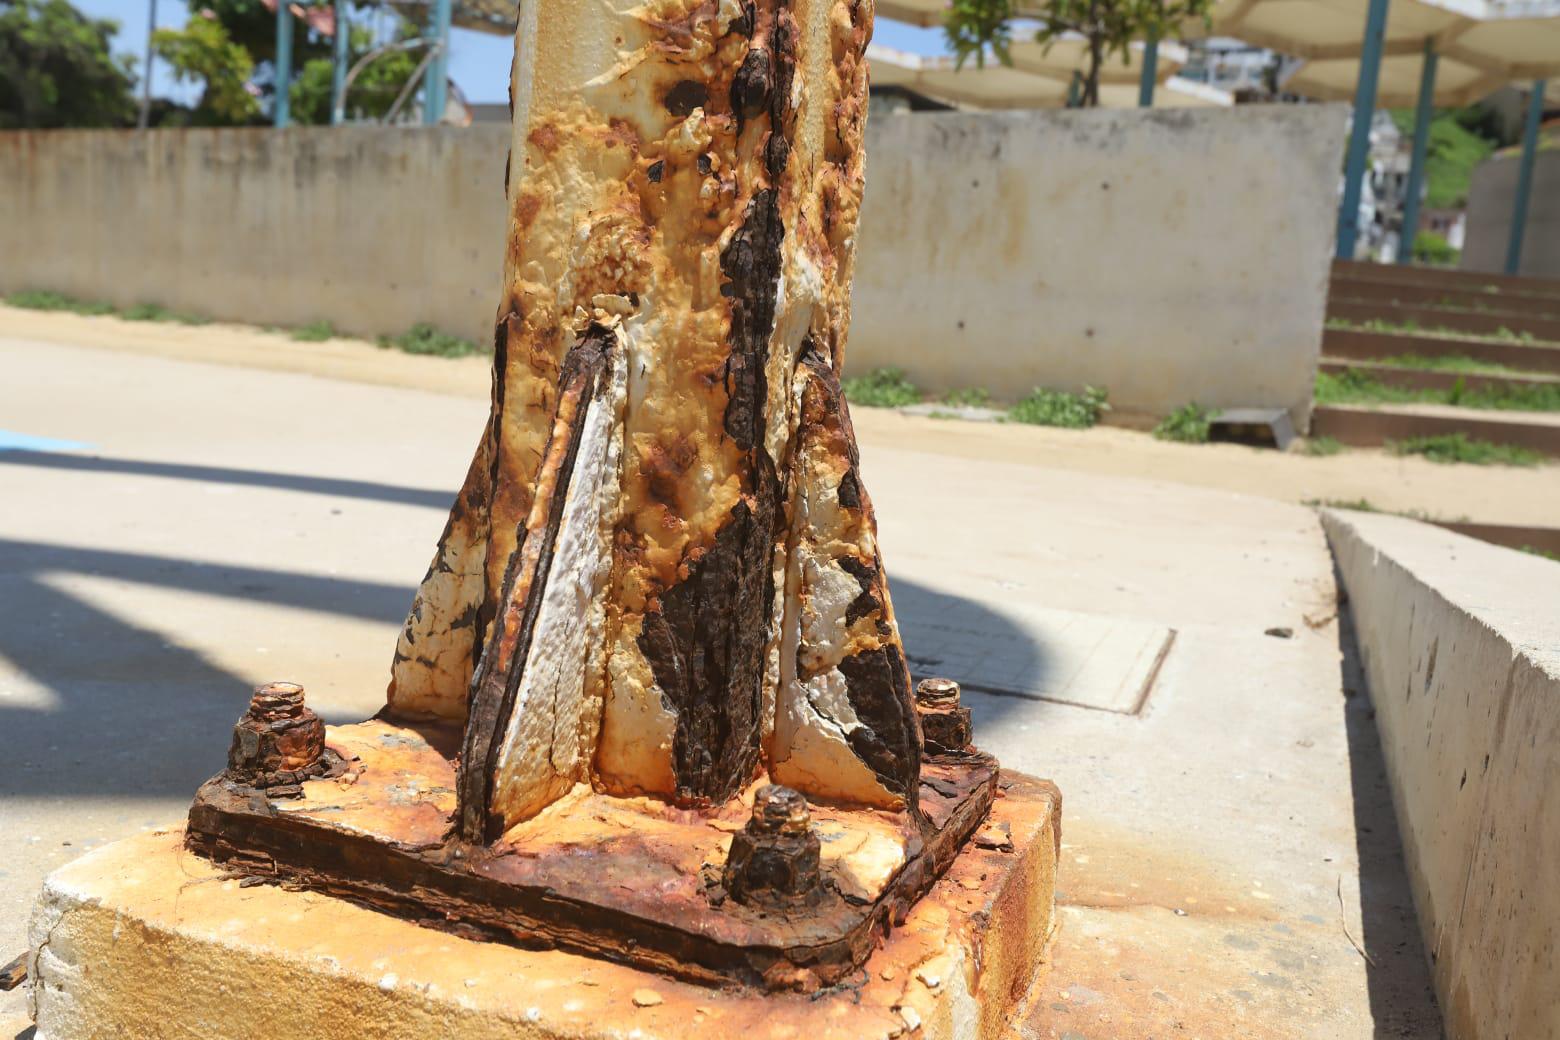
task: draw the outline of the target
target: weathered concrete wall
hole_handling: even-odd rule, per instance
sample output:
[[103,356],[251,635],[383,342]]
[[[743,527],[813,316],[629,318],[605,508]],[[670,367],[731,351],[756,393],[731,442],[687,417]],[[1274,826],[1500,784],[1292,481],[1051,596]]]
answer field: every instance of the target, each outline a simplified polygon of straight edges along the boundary
[[1407,866],[1447,1030],[1453,1040],[1560,1037],[1560,888],[1554,884],[1560,848],[1560,645],[1555,622],[1560,616],[1560,564],[1396,517],[1328,511],[1323,519],[1350,602],[1402,832]]
[[[1465,270],[1494,273],[1504,271],[1519,165],[1517,153],[1489,158],[1474,168],[1467,206],[1467,232],[1460,265]],[[1542,151],[1537,155],[1519,274],[1530,276],[1560,278],[1560,151]]]
[[121,305],[148,301],[221,319],[293,326],[327,318],[340,330],[365,335],[397,333],[420,321],[488,343],[501,287],[505,217],[503,183],[508,126],[465,129],[323,128],[132,132],[74,131],[0,133],[0,291],[47,289]]
[[[900,114],[869,121],[868,184],[857,265],[850,370],[897,364],[930,390],[976,385],[1009,400],[1036,386],[1105,385],[1120,413],[1161,414],[1187,402],[1288,407],[1303,422],[1320,342],[1343,114],[1336,106],[1271,106],[1227,110]],[[421,320],[479,341],[488,340],[501,285],[507,126],[461,129],[380,128],[134,132],[0,133],[0,291],[48,289],[119,304],[155,302],[220,318],[286,326],[327,319],[344,332],[396,333]]]
[[1195,399],[1207,405],[1287,406],[1301,422],[1307,417],[1323,322],[1345,113],[1339,106],[1259,106],[1226,110],[940,113],[877,120],[872,127],[849,365],[899,364],[932,390],[981,384],[1000,398],[1020,397],[1034,386],[1104,385],[1120,411],[1162,414]]

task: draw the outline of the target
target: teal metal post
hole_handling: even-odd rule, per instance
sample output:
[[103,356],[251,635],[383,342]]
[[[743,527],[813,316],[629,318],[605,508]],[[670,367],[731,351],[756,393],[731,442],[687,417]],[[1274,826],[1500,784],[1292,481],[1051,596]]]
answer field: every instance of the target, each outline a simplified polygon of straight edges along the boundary
[[287,0],[277,0],[275,72],[275,86],[273,108],[273,122],[275,127],[284,128],[289,125],[290,118],[289,103],[289,91],[291,76],[292,24]]
[[1397,263],[1408,264],[1413,261],[1413,248],[1417,233],[1430,127],[1434,109],[1433,102],[1438,59],[1433,40],[1427,38],[1424,45],[1421,76],[1416,112],[1410,167],[1403,208],[1403,216]]
[[1138,108],[1152,108],[1157,77],[1157,60],[1159,41],[1157,35],[1152,35],[1146,40],[1142,55],[1142,64]]
[[1346,163],[1343,198],[1338,218],[1336,255],[1342,259],[1353,259],[1359,231],[1359,209],[1368,154],[1370,128],[1376,105],[1379,70],[1383,48],[1388,0],[1370,0],[1367,13]]
[[425,73],[423,123],[431,127],[439,124],[445,111],[447,98],[446,92],[451,14],[451,0],[434,0],[430,11],[428,36],[432,39],[435,51]]
[[1070,109],[1079,107],[1081,92],[1081,73],[1075,69],[1069,83],[1066,101],[1066,107]]
[[1539,80],[1534,83],[1525,124],[1522,150],[1504,273],[1511,275],[1519,273],[1526,224],[1533,179],[1540,126],[1544,109],[1544,96],[1548,80]]
[[333,57],[331,125],[339,127],[344,121],[345,98],[344,94],[345,80],[348,71],[350,47],[347,0],[334,0],[335,30]]

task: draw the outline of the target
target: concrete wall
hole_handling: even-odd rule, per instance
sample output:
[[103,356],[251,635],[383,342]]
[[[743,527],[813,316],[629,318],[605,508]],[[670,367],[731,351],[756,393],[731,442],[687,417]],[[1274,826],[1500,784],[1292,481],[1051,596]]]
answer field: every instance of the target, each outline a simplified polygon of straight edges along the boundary
[[1323,323],[1345,115],[1340,106],[1254,106],[1223,110],[1095,110],[1083,112],[933,113],[878,120],[872,127],[849,365],[898,364],[932,390],[980,384],[1002,399],[1021,396],[1034,386],[1104,385],[1119,411],[1162,414],[1186,403],[1287,407],[1302,421],[1307,416]]
[[1560,639],[1560,564],[1400,518],[1329,511],[1323,519],[1350,602],[1404,842],[1405,858],[1448,1034],[1454,1040],[1550,1040],[1560,1036],[1560,891],[1555,882],[1560,855]]
[[[1468,200],[1466,238],[1459,266],[1466,270],[1493,273],[1504,272],[1519,164],[1518,154],[1488,158],[1474,169]],[[1560,278],[1560,151],[1540,151],[1537,156],[1519,273],[1526,276]]]
[[[1229,110],[897,114],[872,120],[849,368],[899,365],[930,391],[979,385],[1006,400],[1036,386],[1106,386],[1120,415],[1158,415],[1185,403],[1283,406],[1304,422],[1320,341],[1344,116],[1336,106],[1272,106]],[[374,336],[424,321],[479,341],[488,340],[500,282],[504,226],[502,187],[507,127],[461,129],[380,128],[126,132],[0,133],[0,291],[48,289],[119,304],[155,302],[220,318],[283,326],[327,319],[343,331]]]

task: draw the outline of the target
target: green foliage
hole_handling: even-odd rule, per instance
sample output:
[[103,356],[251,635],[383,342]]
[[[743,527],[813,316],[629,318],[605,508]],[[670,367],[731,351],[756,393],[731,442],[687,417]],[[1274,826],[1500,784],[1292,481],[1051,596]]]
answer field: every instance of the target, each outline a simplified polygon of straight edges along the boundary
[[991,400],[989,391],[982,387],[970,387],[957,389],[949,391],[944,395],[943,402],[951,406],[973,408],[983,408],[989,406]]
[[1387,442],[1387,448],[1395,454],[1421,456],[1432,462],[1446,464],[1496,465],[1526,467],[1538,466],[1545,458],[1536,452],[1513,445],[1492,442],[1468,437],[1464,432],[1419,437]]
[[1303,450],[1306,455],[1316,457],[1327,457],[1339,454],[1344,450],[1344,445],[1335,438],[1323,436],[1307,438],[1303,443]]
[[291,330],[290,336],[293,340],[303,342],[321,342],[335,337],[336,333],[331,323],[327,320],[320,320]]
[[1554,561],[1560,562],[1560,554],[1546,549],[1530,546],[1522,546],[1520,551]]
[[[365,66],[352,83],[345,110],[350,115],[356,112],[376,120],[385,116],[416,69],[421,54],[413,51],[397,50],[378,56]],[[290,89],[290,110],[296,122],[308,124],[324,124],[329,123],[333,84],[333,62],[328,56],[305,62]],[[353,31],[351,62],[356,62],[371,46],[366,34]]]
[[113,57],[109,44],[119,25],[114,20],[88,18],[65,0],[0,0],[0,129],[128,126],[135,118],[133,59],[128,56]]
[[1090,428],[1097,424],[1102,414],[1109,409],[1105,389],[1086,386],[1080,394],[1037,387],[1026,397],[1013,406],[1005,415],[1008,421],[1037,425],[1079,429]]
[[11,306],[35,310],[68,312],[88,316],[111,314],[115,311],[112,305],[101,301],[86,301],[49,291],[24,291],[5,296],[5,302]]
[[1451,387],[1442,389],[1417,389],[1386,384],[1370,373],[1359,369],[1350,368],[1339,374],[1319,373],[1316,381],[1315,402],[1322,405],[1427,403],[1485,410],[1560,411],[1560,382],[1494,382],[1470,388],[1460,376]]
[[1443,371],[1498,374],[1503,373],[1511,373],[1517,370],[1509,366],[1476,360],[1465,355],[1425,356],[1410,354],[1404,354],[1375,360],[1377,364],[1430,371]]
[[[1456,110],[1438,113],[1431,121],[1426,158],[1426,205],[1435,209],[1455,208],[1465,206],[1474,168],[1493,151],[1498,142],[1480,136],[1463,125]],[[1401,134],[1412,134],[1414,120],[1412,110],[1396,110],[1391,114]]]
[[1460,257],[1460,250],[1451,246],[1445,237],[1436,232],[1428,230],[1420,230],[1415,237],[1413,244],[1413,256],[1416,261],[1433,265],[1448,266],[1455,265]]
[[1153,434],[1157,439],[1186,443],[1206,443],[1209,439],[1211,421],[1215,413],[1193,401],[1175,410],[1155,427]]
[[203,325],[209,323],[209,318],[184,312],[174,311],[155,303],[139,303],[118,312],[118,316],[129,321],[169,322],[190,325]]
[[424,323],[419,323],[403,334],[393,337],[380,337],[379,344],[382,348],[395,348],[411,354],[430,355],[444,357],[459,357],[485,353],[478,345],[470,341],[443,333]]
[[1411,319],[1396,322],[1383,319],[1370,319],[1362,322],[1343,318],[1331,317],[1325,321],[1326,328],[1333,329],[1395,334],[1407,334],[1445,339],[1457,339],[1483,342],[1514,343],[1529,345],[1560,345],[1554,341],[1540,340],[1530,332],[1502,327],[1492,333],[1476,333],[1436,326],[1421,326]]
[[922,393],[906,376],[902,370],[897,368],[879,368],[859,377],[843,380],[843,388],[847,399],[850,403],[871,407],[899,407],[919,403]]
[[[1039,0],[1024,7],[1025,14],[1039,20],[1034,39],[1048,48],[1067,33],[1078,33],[1088,42],[1088,61],[1084,70],[1080,103],[1084,107],[1098,106],[1100,71],[1108,57],[1119,57],[1124,64],[1129,61],[1131,42],[1175,36],[1186,22],[1201,19],[1206,25],[1215,0]],[[988,49],[1003,65],[1011,65],[1012,21],[1015,15],[1013,0],[951,0],[944,15],[944,34],[960,69],[971,56],[983,68]]]
[[260,115],[259,98],[249,89],[255,66],[250,52],[232,39],[226,26],[209,13],[197,12],[182,29],[160,29],[152,34],[152,45],[157,55],[170,65],[177,81],[203,83],[203,94],[194,109],[196,123],[202,125],[241,125],[254,121]]

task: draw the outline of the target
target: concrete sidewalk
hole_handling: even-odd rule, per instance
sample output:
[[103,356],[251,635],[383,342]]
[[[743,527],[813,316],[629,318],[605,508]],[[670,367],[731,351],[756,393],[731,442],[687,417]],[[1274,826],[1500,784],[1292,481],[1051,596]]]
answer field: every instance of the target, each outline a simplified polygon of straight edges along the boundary
[[[1022,1029],[1027,1037],[1438,1037],[1367,699],[1341,654],[1330,558],[1317,519],[1303,508],[1222,492],[905,449],[863,427],[863,464],[881,521],[884,557],[917,668],[954,666],[949,630],[979,633],[996,694],[971,693],[979,741],[1013,767],[1057,780],[1065,795],[1058,964]],[[0,430],[86,445],[77,451],[0,451],[0,834],[0,962],[22,949],[26,912],[44,873],[89,847],[181,817],[197,785],[221,766],[229,730],[254,682],[296,678],[329,721],[358,720],[380,707],[394,638],[486,413],[480,399],[0,339]],[[18,993],[0,1000],[0,1037],[23,1027]],[[1169,646],[1129,676],[1128,647]],[[1137,699],[1088,693],[1118,683],[1141,684]]]

